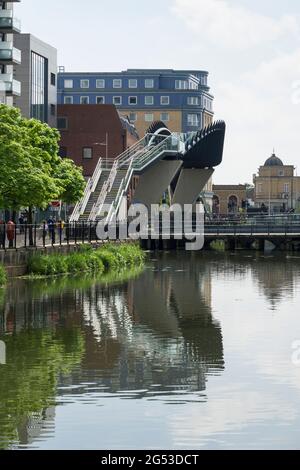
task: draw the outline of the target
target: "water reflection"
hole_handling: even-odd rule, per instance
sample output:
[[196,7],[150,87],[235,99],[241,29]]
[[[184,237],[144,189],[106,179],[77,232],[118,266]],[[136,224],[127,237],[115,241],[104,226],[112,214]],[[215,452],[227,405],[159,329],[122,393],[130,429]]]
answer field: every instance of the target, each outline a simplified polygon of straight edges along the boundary
[[[214,308],[222,296],[229,298],[228,286],[245,284],[266,299],[270,309],[279,308],[281,302],[296,295],[300,275],[299,260],[292,257],[267,258],[249,255],[166,253],[152,259],[145,271],[137,270],[115,279],[110,277],[103,281],[84,279],[41,281],[16,281],[0,297],[0,339],[5,341],[7,348],[7,365],[0,367],[0,448],[9,448],[13,446],[36,447],[55,436],[57,411],[72,405],[104,407],[113,400],[132,400],[148,403],[145,408],[150,411],[154,401],[161,406],[170,405],[195,404],[201,422],[201,408],[207,401],[214,416],[225,413],[215,405],[207,390],[208,382],[212,380],[220,381],[228,366],[224,356],[222,329]],[[90,442],[96,431],[85,427],[85,435],[82,439]],[[83,419],[81,408],[77,408],[79,425]],[[191,431],[188,427],[186,439],[191,439]],[[212,417],[206,416],[206,423],[211,422]],[[66,421],[66,433],[71,432]],[[61,441],[61,448],[68,445]],[[98,431],[103,424],[97,423]]]
[[2,336],[7,344],[8,365],[0,369],[1,385],[0,425],[1,447],[7,447],[10,442],[32,443],[41,430],[43,420],[47,423],[46,432],[54,415],[54,404],[64,395],[64,403],[68,402],[65,391],[72,396],[88,396],[96,390],[105,394],[126,392],[128,398],[142,398],[171,397],[187,390],[205,390],[206,374],[210,371],[219,372],[224,368],[222,338],[219,324],[212,319],[210,303],[210,279],[205,268],[201,265],[191,270],[189,260],[184,257],[166,262],[160,259],[155,268],[151,266],[135,280],[107,285],[92,282],[83,288],[76,286],[60,288],[60,282],[56,280],[49,283],[18,281],[8,288],[5,296],[1,319]]

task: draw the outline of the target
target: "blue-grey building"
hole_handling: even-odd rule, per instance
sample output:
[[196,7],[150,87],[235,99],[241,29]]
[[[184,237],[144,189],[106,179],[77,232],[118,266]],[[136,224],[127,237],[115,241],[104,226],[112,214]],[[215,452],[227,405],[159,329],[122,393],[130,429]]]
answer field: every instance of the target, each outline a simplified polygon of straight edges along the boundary
[[21,51],[15,47],[15,37],[18,36],[21,30],[21,23],[15,15],[14,8],[14,3],[20,2],[20,0],[0,1],[0,103],[6,104],[13,107],[15,96],[20,96],[21,92],[21,83],[15,79],[15,66],[21,63]]
[[131,69],[117,73],[89,73],[67,72],[60,66],[58,77],[58,104],[114,104],[121,114],[128,116],[130,121],[134,123],[138,133],[142,136],[153,121],[160,120],[164,122],[172,132],[190,132],[206,126],[213,121],[213,97],[210,93],[210,89],[208,85],[208,72],[196,70],[141,69]]

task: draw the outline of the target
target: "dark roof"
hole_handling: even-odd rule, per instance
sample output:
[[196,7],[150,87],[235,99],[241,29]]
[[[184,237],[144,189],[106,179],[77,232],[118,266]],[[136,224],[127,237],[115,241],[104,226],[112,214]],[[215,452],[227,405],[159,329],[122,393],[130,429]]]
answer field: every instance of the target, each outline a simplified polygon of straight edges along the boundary
[[270,158],[267,159],[264,165],[265,167],[276,166],[283,166],[283,164],[282,160],[275,155],[275,153],[273,153]]

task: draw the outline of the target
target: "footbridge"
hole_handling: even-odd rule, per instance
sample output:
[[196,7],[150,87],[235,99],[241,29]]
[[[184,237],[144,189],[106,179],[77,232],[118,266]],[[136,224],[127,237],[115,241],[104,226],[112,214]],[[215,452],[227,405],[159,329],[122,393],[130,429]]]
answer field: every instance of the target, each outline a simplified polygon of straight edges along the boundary
[[185,134],[171,133],[164,123],[157,121],[152,124],[144,138],[121,154],[114,160],[99,160],[92,177],[88,180],[83,197],[76,206],[71,217],[70,222],[94,222],[105,218],[108,223],[119,211],[122,200],[128,193],[133,176],[138,176],[138,183],[129,204],[141,203],[148,207],[160,202],[162,196],[168,188],[172,188],[171,195],[172,203],[187,204],[194,204],[216,168],[222,161],[226,125],[223,121],[218,121],[203,129],[196,132]]

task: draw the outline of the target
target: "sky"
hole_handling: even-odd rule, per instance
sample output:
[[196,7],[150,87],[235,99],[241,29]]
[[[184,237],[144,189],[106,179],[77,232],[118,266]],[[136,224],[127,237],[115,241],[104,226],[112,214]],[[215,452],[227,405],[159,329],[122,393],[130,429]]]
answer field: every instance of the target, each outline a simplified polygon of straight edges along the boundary
[[300,0],[194,0],[84,0],[53,0],[49,1],[33,0],[23,0],[15,9],[22,22],[22,32],[30,32],[58,49],[59,65],[64,65],[67,71],[118,71],[130,68],[163,68],[208,70],[211,92],[215,97],[215,118],[226,120],[227,130],[223,163],[215,171],[214,182],[218,184],[234,184],[252,182],[253,175],[275,149],[276,154],[287,164],[294,164],[300,176]]

